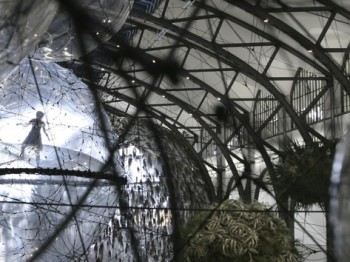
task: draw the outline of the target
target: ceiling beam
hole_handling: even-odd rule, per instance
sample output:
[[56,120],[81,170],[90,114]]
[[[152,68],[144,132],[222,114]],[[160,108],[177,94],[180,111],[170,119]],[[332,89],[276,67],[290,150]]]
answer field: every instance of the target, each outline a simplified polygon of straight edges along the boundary
[[[326,68],[328,69],[331,74],[335,77],[344,88],[344,89],[350,97],[350,82],[340,69],[330,57],[324,51],[322,47],[318,45],[289,25],[283,21],[271,15],[264,10],[245,1],[241,0],[224,0],[227,2],[242,9],[243,10],[261,19],[262,20],[267,18],[269,21],[269,25],[274,27],[280,30],[291,38],[296,40],[306,51],[312,50],[312,53],[317,60]],[[332,3],[332,1],[316,0],[326,5],[335,7],[333,11],[336,11],[343,15],[343,13],[347,14],[346,10],[341,9],[341,13],[337,8],[338,6]],[[350,19],[350,15],[346,18]]]
[[[211,43],[200,37],[190,32],[184,30],[163,20],[161,21],[157,18],[147,14],[136,12],[137,16],[131,21],[141,27],[154,31],[156,29],[148,24],[153,23],[157,25],[161,24],[177,35],[171,35],[168,33],[168,37],[176,38],[180,42],[185,43],[193,48],[200,50],[205,53],[206,53],[228,65],[232,66],[233,69],[238,70],[259,83],[263,86],[282,103],[291,118],[294,122],[305,141],[312,141],[306,126],[307,126],[306,122],[298,116],[294,109],[285,98],[270,81],[267,77],[261,74],[247,63],[228,51],[221,49],[218,45]],[[214,89],[211,93],[216,97],[223,96]],[[147,25],[140,22],[146,20],[148,21]],[[136,18],[142,20],[137,22]],[[176,36],[181,34],[181,38]]]

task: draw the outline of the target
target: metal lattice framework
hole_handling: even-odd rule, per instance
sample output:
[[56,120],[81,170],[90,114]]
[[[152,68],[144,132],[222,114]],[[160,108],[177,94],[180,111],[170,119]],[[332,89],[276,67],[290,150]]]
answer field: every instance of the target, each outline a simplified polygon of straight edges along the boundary
[[[307,143],[316,139],[320,140],[334,137],[334,116],[330,111],[335,111],[336,99],[342,99],[342,93],[334,92],[338,87],[348,94],[350,83],[344,68],[349,52],[349,21],[350,13],[348,4],[329,1],[245,1],[223,1],[219,3],[215,1],[163,1],[159,2],[135,1],[130,17],[118,35],[90,54],[88,58],[99,77],[93,84],[100,92],[101,99],[110,113],[117,116],[144,117],[143,111],[165,127],[186,133],[191,143],[201,137],[200,152],[203,156],[203,152],[213,145],[217,147],[227,162],[228,168],[236,179],[238,178],[237,163],[246,163],[240,151],[229,149],[229,144],[237,134],[246,135],[244,140],[234,148],[239,149],[250,143],[257,150],[268,168],[272,169],[271,154],[279,154],[278,145],[266,141],[266,128],[271,120],[280,115],[277,125],[281,133],[296,132],[297,136]],[[302,113],[298,112],[292,102],[291,91],[298,81],[324,81],[325,83]],[[321,128],[308,124],[305,118],[319,101],[325,97],[329,100],[325,113],[326,121]],[[269,113],[257,127],[253,121],[253,110],[267,99],[274,101],[276,108]],[[213,170],[220,171],[219,164],[210,163],[203,157],[204,163]],[[77,69],[83,64],[79,61],[74,61],[68,65]],[[228,129],[226,137],[217,132],[220,128]],[[300,75],[300,69],[307,70],[311,75]],[[167,62],[176,61],[174,67]],[[226,121],[222,121],[222,108]],[[268,95],[261,97],[261,91]],[[208,134],[207,138],[203,138],[204,133]],[[85,77],[87,82],[92,80]]]
[[[12,84],[20,90],[30,92],[40,105],[44,108],[43,94],[59,93],[53,83],[50,89],[40,89],[53,75],[54,71],[74,71],[74,77],[57,78],[55,83],[68,84],[62,93],[75,90],[72,86],[77,79],[89,90],[89,102],[82,102],[82,107],[89,105],[92,109],[89,113],[98,119],[96,136],[103,138],[103,147],[109,154],[108,158],[96,151],[106,163],[100,171],[48,167],[27,168],[21,166],[25,161],[7,147],[20,148],[20,144],[4,143],[2,153],[15,158],[2,164],[19,161],[17,168],[0,168],[1,183],[12,187],[11,176],[16,176],[19,187],[28,185],[41,186],[43,192],[51,185],[62,185],[59,192],[68,192],[65,205],[73,207],[50,237],[37,246],[30,247],[34,255],[30,261],[41,255],[72,219],[74,223],[72,231],[82,233],[76,214],[90,193],[100,185],[104,189],[93,194],[102,197],[107,204],[97,205],[99,198],[91,197],[92,205],[85,205],[88,211],[93,208],[106,207],[104,237],[99,231],[86,241],[79,235],[83,247],[73,247],[69,252],[80,257],[94,254],[103,258],[106,246],[115,259],[121,254],[122,259],[132,256],[138,261],[152,257],[156,262],[159,257],[177,259],[183,248],[180,239],[181,226],[192,213],[200,211],[203,203],[217,203],[231,197],[250,202],[254,199],[258,200],[263,190],[273,196],[277,204],[276,210],[292,230],[297,223],[294,219],[294,206],[275,189],[277,178],[275,164],[283,155],[282,148],[290,139],[309,146],[315,141],[327,141],[341,136],[349,113],[350,95],[350,4],[342,0],[138,0],[127,2],[118,16],[108,9],[95,17],[78,3],[60,0],[58,4],[72,20],[58,20],[54,29],[59,30],[66,21],[68,35],[72,34],[65,44],[69,45],[74,42],[75,53],[69,54],[67,46],[51,45],[59,58],[45,56],[45,46],[56,42],[45,34],[41,42],[32,36],[36,49],[27,59],[26,73],[17,72]],[[5,80],[1,87],[4,94],[26,100]],[[65,157],[67,165],[74,162],[69,153],[79,151],[70,147],[59,156],[55,150],[58,164],[61,155]],[[315,240],[317,249],[330,257],[329,232],[325,232],[327,249]],[[46,65],[36,71],[41,59],[61,68],[46,72]],[[71,201],[70,191],[81,193],[80,187],[87,189],[76,204]],[[118,176],[117,168],[112,164],[120,158],[125,177]],[[60,94],[46,101],[58,106],[64,95]],[[76,96],[68,96],[71,105],[78,104]],[[17,63],[3,62],[8,71]],[[95,155],[84,154],[76,164]],[[263,182],[268,173],[271,182],[267,187]],[[28,174],[35,179],[21,178],[22,173]],[[61,125],[70,128],[64,116]],[[83,149],[87,148],[83,138],[79,146]],[[55,40],[64,34],[54,31]],[[91,8],[98,12],[100,1],[96,1],[97,5]],[[19,201],[23,205],[31,206],[33,202]],[[13,199],[6,204],[16,205],[17,198]],[[34,103],[22,107],[35,109]],[[7,98],[14,111],[18,108]],[[304,230],[306,235],[314,240],[311,233]],[[118,186],[109,188],[109,182]],[[35,228],[41,229],[41,220]],[[112,247],[111,243],[118,243],[118,247]],[[130,15],[125,14],[131,5]],[[96,144],[91,144],[91,149],[96,149]],[[131,164],[135,164],[136,169],[132,171]],[[17,231],[27,231],[18,226]],[[115,22],[115,28],[107,27]],[[114,132],[108,133],[111,125]],[[89,221],[84,216],[80,221]],[[70,113],[77,110],[72,106]],[[93,247],[94,251],[86,252]]]

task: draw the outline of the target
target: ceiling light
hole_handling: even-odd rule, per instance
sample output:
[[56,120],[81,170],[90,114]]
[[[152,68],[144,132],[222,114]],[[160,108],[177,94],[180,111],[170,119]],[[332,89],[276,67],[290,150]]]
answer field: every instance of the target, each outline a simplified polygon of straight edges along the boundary
[[308,49],[308,52],[311,53],[314,51],[312,49]]
[[130,81],[133,83],[135,83],[135,80]]
[[265,23],[266,23],[270,20],[267,18],[266,18],[262,21]]
[[152,62],[155,63],[156,63],[156,60],[153,59]]
[[221,101],[221,98],[219,97],[216,98],[218,99],[216,100]]

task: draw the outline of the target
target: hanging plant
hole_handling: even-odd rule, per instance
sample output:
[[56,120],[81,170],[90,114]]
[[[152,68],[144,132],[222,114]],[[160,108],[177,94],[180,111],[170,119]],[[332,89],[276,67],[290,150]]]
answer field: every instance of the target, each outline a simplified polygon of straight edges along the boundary
[[188,262],[197,261],[224,261],[246,262],[251,261],[259,262],[290,261],[301,261],[301,255],[295,247],[295,242],[290,235],[285,223],[273,213],[269,211],[265,205],[257,202],[250,204],[246,204],[241,201],[227,200],[214,212],[202,212],[188,221],[182,232],[186,244],[183,254],[183,260]]
[[279,192],[281,197],[286,196],[295,201],[297,207],[301,207],[308,208],[315,204],[319,204],[322,208],[326,207],[329,198],[328,191],[335,146],[335,142],[328,141],[330,143],[318,143],[314,142],[306,145],[300,145],[296,142],[292,142],[287,146],[285,147],[284,156],[280,164],[276,165],[276,176],[275,187]]

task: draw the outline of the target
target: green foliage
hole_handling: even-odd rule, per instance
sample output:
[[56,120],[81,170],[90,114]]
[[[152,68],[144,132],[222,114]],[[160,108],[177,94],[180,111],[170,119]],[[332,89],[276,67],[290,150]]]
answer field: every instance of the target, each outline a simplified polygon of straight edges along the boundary
[[227,200],[214,212],[203,212],[189,220],[184,228],[183,233],[185,237],[186,245],[183,255],[183,260],[188,262],[201,261],[223,261],[247,262],[250,261],[261,262],[288,261],[293,262],[301,261],[301,256],[295,247],[295,242],[291,237],[287,228],[283,221],[275,216],[275,213],[270,212],[265,205],[257,202],[250,204],[246,204],[241,201]]
[[327,144],[312,143],[307,145],[300,145],[295,142],[293,142],[284,149],[285,156],[279,165],[277,165],[276,170],[277,180],[275,186],[276,190],[279,190],[281,196],[289,196],[297,203],[297,207],[302,207],[307,208],[314,204],[318,204],[323,208],[327,205],[329,197],[328,192],[335,145],[334,141]]

